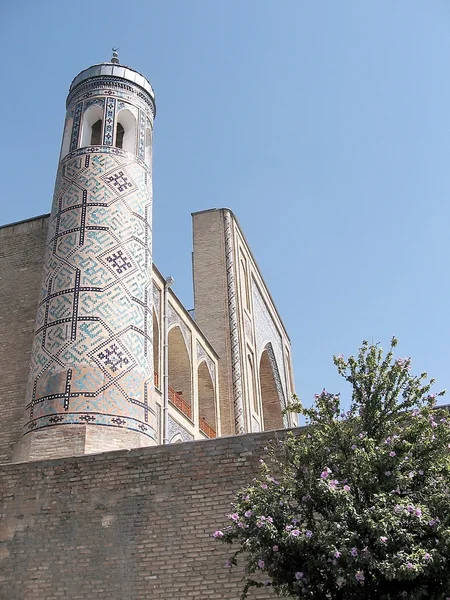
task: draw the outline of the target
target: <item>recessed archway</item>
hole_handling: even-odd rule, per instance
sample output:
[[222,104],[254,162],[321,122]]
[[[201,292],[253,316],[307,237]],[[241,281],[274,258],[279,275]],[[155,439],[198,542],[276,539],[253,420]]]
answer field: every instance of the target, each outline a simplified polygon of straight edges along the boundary
[[274,369],[270,357],[271,347],[269,343],[264,350],[261,356],[259,368],[259,376],[263,415],[263,429],[267,430],[280,429],[284,427],[283,423],[282,408],[275,378]]
[[168,346],[169,360],[168,368],[169,374],[169,401],[188,417],[192,420],[191,399],[191,366],[190,359],[182,333],[178,326],[175,326],[170,329],[169,334]]
[[211,438],[216,437],[217,428],[216,417],[216,403],[214,385],[207,365],[205,361],[202,361],[198,368],[198,395],[199,417],[199,428],[206,435]]

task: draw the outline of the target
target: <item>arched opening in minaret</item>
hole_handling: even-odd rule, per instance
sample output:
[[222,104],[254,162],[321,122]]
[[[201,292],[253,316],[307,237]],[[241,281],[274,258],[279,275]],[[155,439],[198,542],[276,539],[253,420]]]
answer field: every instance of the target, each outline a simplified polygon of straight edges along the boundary
[[169,402],[190,419],[192,420],[191,395],[191,365],[190,358],[183,335],[179,326],[175,326],[170,329],[168,337],[168,352],[169,356],[168,363],[169,385]]
[[92,145],[102,145],[103,125],[103,109],[98,105],[91,105],[84,111],[83,117],[81,139],[81,147],[84,147]]
[[132,112],[127,109],[123,109],[118,114],[117,118],[116,133],[115,146],[124,150],[134,153],[136,153],[137,135],[137,124],[136,119]]
[[153,353],[154,375],[154,382],[156,387],[161,388],[160,365],[160,330],[157,317],[154,309],[153,311]]
[[90,145],[101,145],[102,141],[102,121],[103,120],[99,119],[92,125],[91,140]]
[[282,409],[274,372],[269,355],[270,348],[266,347],[261,356],[259,371],[259,376],[263,415],[263,426],[264,430],[271,430],[283,428],[283,422]]
[[123,144],[124,134],[125,132],[123,126],[119,123],[117,124],[116,135],[116,147],[121,148],[123,148]]
[[214,385],[206,361],[202,361],[198,368],[198,395],[199,417],[199,428],[207,437],[212,438],[216,437],[217,428],[216,419],[216,403]]

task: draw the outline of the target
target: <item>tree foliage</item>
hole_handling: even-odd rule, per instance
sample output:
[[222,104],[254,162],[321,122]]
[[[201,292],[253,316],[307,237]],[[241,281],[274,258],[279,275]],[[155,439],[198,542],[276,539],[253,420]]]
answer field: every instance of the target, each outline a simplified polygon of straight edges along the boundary
[[431,393],[432,380],[428,382],[426,372],[417,377],[410,373],[410,358],[393,358],[397,341],[394,337],[385,356],[379,346],[363,342],[357,357],[334,356],[334,362],[339,372],[353,388],[349,411],[342,412],[340,396],[323,390],[316,398],[313,408],[304,408],[297,399],[295,409],[307,417],[307,427],[271,443],[257,479],[236,495],[229,518],[231,524],[223,531],[217,531],[212,535],[234,546],[230,566],[242,560],[248,575],[242,597],[246,598],[252,586],[270,585],[281,596],[319,600],[392,599],[396,598],[450,600],[450,413],[436,407],[436,395]]

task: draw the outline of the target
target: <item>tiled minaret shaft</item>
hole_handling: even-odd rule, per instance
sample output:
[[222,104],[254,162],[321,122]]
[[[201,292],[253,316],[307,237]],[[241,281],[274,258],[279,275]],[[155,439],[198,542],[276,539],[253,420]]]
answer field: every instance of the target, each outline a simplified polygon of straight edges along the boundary
[[152,136],[155,111],[154,93],[148,81],[136,71],[120,65],[115,52],[111,62],[93,66],[78,74],[70,87],[61,153],[50,220],[45,262],[32,354],[23,436],[16,450],[15,460],[30,460],[156,444],[157,425],[153,397],[152,297]]

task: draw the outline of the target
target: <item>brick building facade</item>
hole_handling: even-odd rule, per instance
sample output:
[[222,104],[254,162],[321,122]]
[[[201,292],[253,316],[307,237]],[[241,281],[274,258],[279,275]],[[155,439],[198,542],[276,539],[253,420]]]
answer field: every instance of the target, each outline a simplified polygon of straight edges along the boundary
[[[213,209],[193,214],[193,259],[194,311],[187,311],[174,293],[171,279],[163,276],[152,261],[152,147],[155,98],[151,84],[137,72],[120,64],[115,53],[110,62],[92,66],[79,74],[71,84],[51,214],[0,227],[0,347],[2,366],[0,389],[0,600],[101,598],[111,600],[214,598],[238,598],[239,576],[223,569],[227,551],[212,540],[211,531],[222,524],[234,491],[252,477],[262,448],[271,434],[261,432],[295,426],[294,417],[282,413],[294,391],[289,337],[237,220],[230,209]],[[268,590],[261,590],[254,597],[270,598]]]

